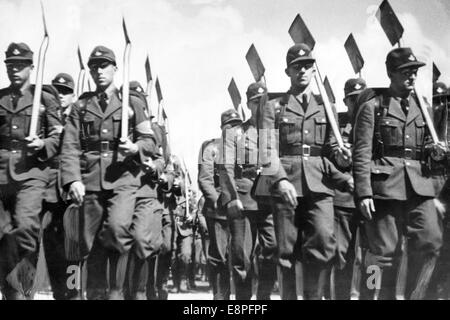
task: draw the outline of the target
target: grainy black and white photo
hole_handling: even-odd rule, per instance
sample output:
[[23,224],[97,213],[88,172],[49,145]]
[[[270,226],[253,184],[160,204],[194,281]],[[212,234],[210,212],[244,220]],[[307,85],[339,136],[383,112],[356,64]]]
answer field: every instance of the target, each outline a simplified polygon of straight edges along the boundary
[[[446,0],[127,0],[0,0],[0,153],[0,296],[2,300],[188,300],[179,315],[228,316],[263,315],[272,307],[266,300],[450,300],[450,2]],[[194,300],[230,300],[249,301],[223,308],[198,304]]]

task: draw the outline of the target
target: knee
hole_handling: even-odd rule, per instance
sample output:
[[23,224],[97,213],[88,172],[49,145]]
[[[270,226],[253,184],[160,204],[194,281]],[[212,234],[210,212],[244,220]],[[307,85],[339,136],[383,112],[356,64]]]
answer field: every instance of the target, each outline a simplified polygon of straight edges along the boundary
[[121,238],[125,236],[129,235],[129,225],[123,222],[115,220],[110,220],[108,223],[108,228],[112,235],[116,238]]
[[416,240],[416,244],[412,248],[425,254],[438,255],[443,243],[443,239],[442,232],[438,229],[434,230],[430,230],[419,235]]

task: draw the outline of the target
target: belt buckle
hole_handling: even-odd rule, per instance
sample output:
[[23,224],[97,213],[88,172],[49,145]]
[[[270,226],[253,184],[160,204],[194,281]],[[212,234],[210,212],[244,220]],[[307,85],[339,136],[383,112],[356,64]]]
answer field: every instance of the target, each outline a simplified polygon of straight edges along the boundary
[[308,145],[302,145],[302,155],[308,157],[310,156],[310,146]]
[[101,141],[101,152],[104,153],[108,152],[109,150],[109,141]]
[[414,151],[410,148],[405,148],[404,151],[404,155],[405,159],[410,160],[412,160],[413,152]]

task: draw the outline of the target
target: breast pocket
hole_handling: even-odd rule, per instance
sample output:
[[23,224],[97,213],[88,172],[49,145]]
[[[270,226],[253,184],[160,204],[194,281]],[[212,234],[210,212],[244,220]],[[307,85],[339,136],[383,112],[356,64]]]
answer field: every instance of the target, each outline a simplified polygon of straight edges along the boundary
[[382,140],[385,145],[394,146],[401,146],[403,139],[403,134],[402,132],[404,124],[400,121],[389,118],[382,118],[380,121],[380,132]]
[[315,144],[319,145],[323,145],[325,141],[326,137],[327,120],[326,117],[318,117],[314,119]]
[[300,135],[299,126],[301,122],[301,118],[292,116],[285,116],[280,118],[279,130],[280,138],[280,144],[285,145],[293,144],[300,141]]
[[97,133],[95,122],[96,124],[96,117],[93,115],[89,113],[85,113],[84,118],[83,116],[82,127],[83,131],[86,137],[90,136],[94,136],[97,135],[98,131]]
[[420,147],[421,146],[424,144],[425,132],[426,128],[426,124],[424,120],[422,119],[416,119],[415,121],[416,139],[416,146]]

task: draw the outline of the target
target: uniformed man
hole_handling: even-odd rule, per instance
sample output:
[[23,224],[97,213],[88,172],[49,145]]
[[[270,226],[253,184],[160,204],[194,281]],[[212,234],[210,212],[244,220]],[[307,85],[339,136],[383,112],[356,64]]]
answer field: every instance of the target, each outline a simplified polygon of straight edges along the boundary
[[[337,189],[334,199],[335,229],[336,243],[337,245],[335,263],[333,267],[334,277],[334,284],[335,299],[340,300],[346,300],[350,299],[353,272],[359,272],[359,270],[353,270],[355,255],[355,245],[359,222],[360,220],[355,207],[353,196],[352,192],[344,192]],[[362,78],[348,79],[344,86],[344,103],[347,107],[347,111],[339,116],[339,122],[341,134],[345,144],[351,147],[354,120],[356,112],[355,109],[358,96],[366,87],[366,83]],[[347,168],[342,168],[342,171],[350,176],[352,175],[351,166]],[[353,289],[359,291],[357,287]]]
[[[448,300],[450,297],[450,278],[449,274],[450,258],[450,224],[448,212],[449,211],[450,197],[449,165],[450,165],[447,154],[447,161],[440,164],[441,174],[435,175],[435,186],[439,195],[435,200],[439,214],[441,212],[443,236],[443,244],[429,288],[427,298],[432,299]],[[450,93],[446,85],[440,81],[433,84],[433,111],[435,127],[440,141],[442,141],[448,146],[450,142],[449,129],[449,121]]]
[[[205,198],[205,203],[203,207],[203,212],[206,220],[209,237],[209,244],[207,256],[208,276],[213,292],[213,296],[214,300],[229,300],[230,294],[229,244],[230,238],[230,232],[226,214],[220,207],[219,197],[221,190],[219,179],[219,171],[220,155],[219,151],[223,146],[222,139],[213,139],[204,141],[200,149],[198,165],[198,180],[199,188]],[[226,127],[230,127],[243,123],[238,114],[234,109],[229,109],[221,114],[221,126],[222,130]]]
[[[64,235],[63,218],[67,205],[63,196],[60,180],[59,156],[53,158],[51,162],[50,175],[44,206],[44,213],[48,212],[51,216],[51,220],[48,226],[46,226],[43,235],[43,244],[50,282],[52,288],[53,296],[56,300],[61,300],[74,299],[78,298],[78,289],[68,289],[67,281],[71,274],[68,270],[68,267],[77,263],[66,259],[64,243]],[[72,77],[66,73],[58,73],[52,81],[52,85],[57,89],[61,107],[58,111],[63,125],[65,124],[67,116],[70,114],[70,110],[75,98],[74,93],[74,82]]]
[[[141,186],[136,195],[136,205],[131,230],[134,236],[135,242],[131,251],[129,264],[128,275],[131,282],[130,293],[130,298],[136,300],[147,300],[146,290],[148,278],[154,275],[155,259],[160,249],[162,242],[162,230],[161,221],[163,208],[157,198],[157,190],[158,182],[163,171],[164,165],[163,155],[161,150],[161,132],[156,127],[153,131],[156,143],[155,151],[144,163],[145,172],[141,177]],[[146,106],[146,111],[149,111],[144,91],[139,82],[135,81],[130,81],[130,94],[139,98]]]
[[129,137],[124,141],[120,140],[122,116],[121,107],[121,97],[113,82],[117,69],[114,52],[103,46],[96,46],[87,61],[90,72],[97,88],[95,92],[88,92],[82,95],[74,106],[67,120],[61,154],[62,183],[74,202],[83,206],[83,242],[85,253],[89,254],[88,265],[88,299],[105,299],[106,277],[106,260],[109,259],[109,291],[107,297],[111,299],[123,299],[123,288],[128,257],[128,253],[134,242],[133,234],[131,228],[136,199],[136,192],[141,184],[141,165],[154,153],[155,143],[145,105],[141,99],[130,94],[130,107],[128,114],[129,128]]
[[[352,187],[352,179],[338,171],[328,158],[333,154],[332,146],[335,140],[321,98],[311,93],[311,81],[315,72],[314,61],[310,48],[305,44],[296,44],[289,49],[286,60],[287,64],[286,73],[291,82],[291,89],[280,98],[270,100],[266,103],[262,102],[260,122],[260,160],[263,167],[262,174],[258,182],[256,195],[263,196],[273,193],[273,210],[281,276],[280,282],[282,299],[297,299],[295,264],[298,259],[303,263],[303,273],[299,274],[299,280],[304,279],[304,299],[320,299],[323,294],[324,276],[335,254],[336,242],[334,231],[333,199],[335,187],[343,188]],[[343,167],[348,161],[349,151],[345,149],[335,153]]]
[[[355,194],[359,209],[366,220],[364,224],[369,247],[365,256],[363,274],[376,272],[374,285],[362,285],[362,298],[394,299],[399,295],[409,299],[422,299],[431,277],[442,242],[442,232],[439,226],[439,219],[433,199],[436,195],[431,176],[426,165],[430,155],[437,161],[445,150],[439,145],[430,143],[430,134],[417,98],[414,94],[414,87],[418,69],[426,64],[417,60],[410,48],[398,48],[389,52],[386,59],[387,73],[390,79],[390,87],[386,89],[367,93],[363,103],[358,108],[354,132],[354,152],[353,156],[355,185]],[[406,286],[404,279],[405,259],[400,259],[402,251],[407,253],[407,271]]]
[[7,299],[23,299],[25,294],[23,284],[17,279],[10,279],[13,274],[20,274],[20,262],[35,254],[39,248],[40,220],[39,216],[42,210],[42,200],[45,196],[46,188],[49,181],[49,160],[57,153],[59,144],[59,135],[61,124],[58,115],[59,102],[50,94],[42,92],[36,137],[33,133],[28,132],[31,118],[34,92],[34,86],[30,86],[30,76],[33,69],[33,53],[26,43],[11,43],[7,48],[5,61],[8,77],[11,83],[9,87],[0,90],[0,202],[0,285],[3,296]]
[[276,279],[276,266],[275,262],[276,244],[272,213],[270,206],[264,206],[253,198],[251,192],[258,173],[258,149],[257,114],[261,99],[267,92],[265,85],[260,82],[249,85],[247,92],[247,105],[251,112],[251,118],[241,125],[222,131],[222,138],[224,142],[223,154],[221,158],[223,162],[220,166],[221,206],[226,209],[231,235],[231,265],[236,294],[236,300],[250,300],[252,295],[252,282],[256,270],[252,270],[257,241],[262,250],[259,268],[257,298],[259,300],[270,300],[270,295]]
[[204,199],[203,195],[197,202],[197,197],[194,189],[193,197],[189,199],[194,202],[192,203],[193,229],[193,235],[192,256],[191,263],[189,267],[189,287],[191,290],[197,288],[197,285],[195,281],[198,278],[205,279],[202,281],[206,281],[205,276],[207,244],[204,244],[209,241],[207,231],[206,221],[204,216],[202,212],[204,204]]
[[[176,229],[175,212],[179,204],[178,199],[182,194],[184,187],[181,177],[181,165],[177,156],[171,155],[167,162],[163,176],[158,187],[158,199],[163,206],[162,221],[161,219],[162,229],[162,243],[160,252],[157,259],[155,286],[156,286],[156,293],[155,297],[148,296],[149,299],[157,298],[159,300],[167,300],[169,292],[168,287],[168,282],[171,269],[174,260],[173,257],[175,251],[176,239]],[[147,294],[151,293],[151,288],[147,287]]]
[[[193,213],[193,207],[192,198],[190,198],[189,203],[186,203],[186,193],[192,192],[188,189],[182,188],[181,193],[177,198],[178,205],[174,212],[175,218],[175,240],[172,267],[172,278],[174,286],[172,293],[185,293],[190,291],[189,274],[190,270],[189,267],[192,262],[192,252],[194,240],[193,227],[194,220]],[[175,180],[175,187],[178,183],[182,184],[187,177],[180,178]],[[188,214],[186,211],[186,205],[190,206]]]

